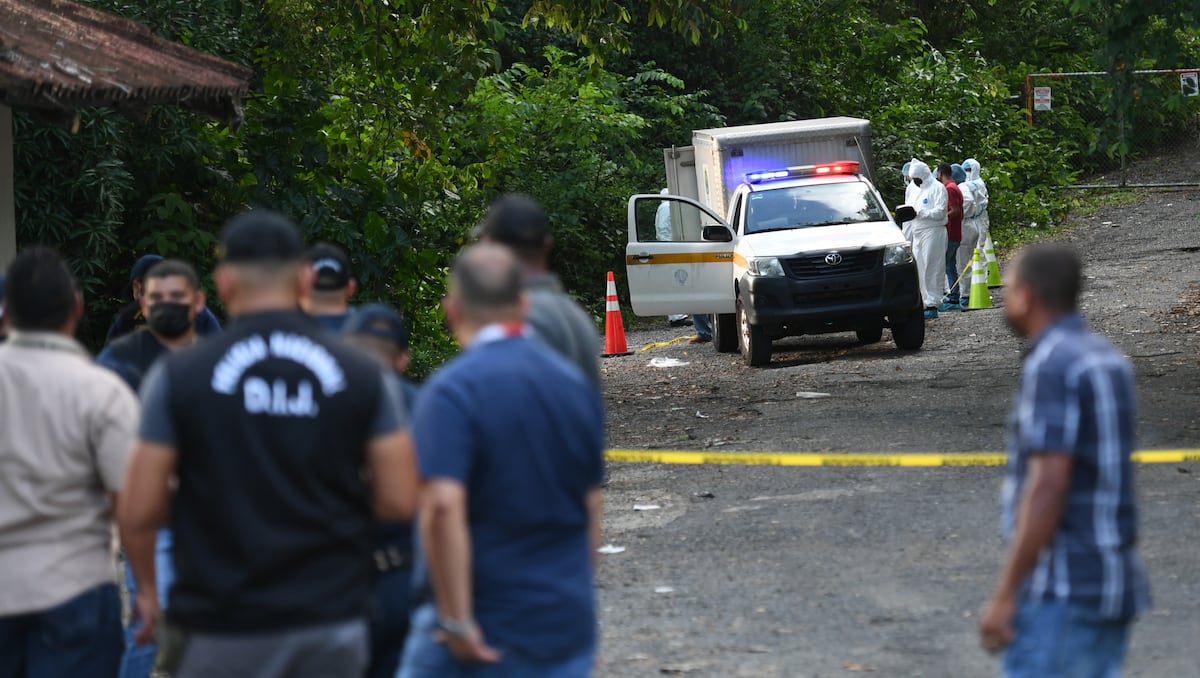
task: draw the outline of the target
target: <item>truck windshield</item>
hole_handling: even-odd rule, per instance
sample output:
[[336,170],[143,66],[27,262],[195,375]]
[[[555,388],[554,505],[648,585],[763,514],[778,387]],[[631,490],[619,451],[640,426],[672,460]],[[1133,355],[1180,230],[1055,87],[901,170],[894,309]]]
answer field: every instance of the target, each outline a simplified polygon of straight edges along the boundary
[[760,232],[888,220],[887,214],[877,200],[867,184],[857,181],[764,190],[748,194],[745,234]]

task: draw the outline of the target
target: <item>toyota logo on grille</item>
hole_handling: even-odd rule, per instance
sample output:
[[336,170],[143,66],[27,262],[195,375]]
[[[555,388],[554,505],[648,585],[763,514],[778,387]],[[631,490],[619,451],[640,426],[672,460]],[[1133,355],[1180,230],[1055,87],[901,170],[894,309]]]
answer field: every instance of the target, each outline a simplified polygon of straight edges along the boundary
[[840,264],[843,262],[843,258],[841,254],[837,252],[832,252],[827,254],[824,259],[825,263],[831,266],[835,266]]

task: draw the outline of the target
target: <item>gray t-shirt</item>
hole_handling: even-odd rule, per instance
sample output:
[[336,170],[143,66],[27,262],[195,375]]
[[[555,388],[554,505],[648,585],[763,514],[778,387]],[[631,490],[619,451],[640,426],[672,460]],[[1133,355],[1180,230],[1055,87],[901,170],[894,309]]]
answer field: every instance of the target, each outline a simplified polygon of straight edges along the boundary
[[534,331],[537,338],[565,357],[579,368],[591,383],[600,388],[599,358],[600,348],[599,334],[595,325],[584,309],[565,292],[557,276],[551,273],[544,273],[526,280],[525,289],[530,292],[531,305],[525,321]]
[[[142,403],[142,414],[138,436],[143,440],[171,447],[177,446],[176,427],[169,414],[169,401],[170,385],[167,373],[161,361],[153,366],[143,382],[140,392]],[[383,374],[383,387],[377,411],[371,427],[370,437],[374,438],[408,427],[408,410],[404,405],[404,395],[398,380],[386,378],[388,374]]]

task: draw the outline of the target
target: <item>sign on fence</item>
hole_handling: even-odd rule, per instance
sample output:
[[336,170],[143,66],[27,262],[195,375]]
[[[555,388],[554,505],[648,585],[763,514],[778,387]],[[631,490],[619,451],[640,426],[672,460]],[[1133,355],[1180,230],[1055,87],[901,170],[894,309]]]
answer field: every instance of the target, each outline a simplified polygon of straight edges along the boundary
[[1200,95],[1200,73],[1196,72],[1185,72],[1180,74],[1181,89],[1183,96],[1195,96]]
[[1051,87],[1034,87],[1034,111],[1047,111],[1051,110]]

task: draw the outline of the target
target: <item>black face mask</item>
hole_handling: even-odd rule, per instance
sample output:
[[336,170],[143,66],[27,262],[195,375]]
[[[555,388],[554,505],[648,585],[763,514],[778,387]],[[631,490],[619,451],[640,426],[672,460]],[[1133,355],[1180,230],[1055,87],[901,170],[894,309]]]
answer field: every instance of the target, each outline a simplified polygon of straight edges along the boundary
[[923,183],[923,179],[919,178],[913,178],[913,182],[916,186],[921,187]]
[[193,321],[189,316],[192,308],[189,304],[169,302],[159,302],[149,307],[147,320],[149,328],[155,333],[167,339],[175,339],[188,332],[193,327]]

